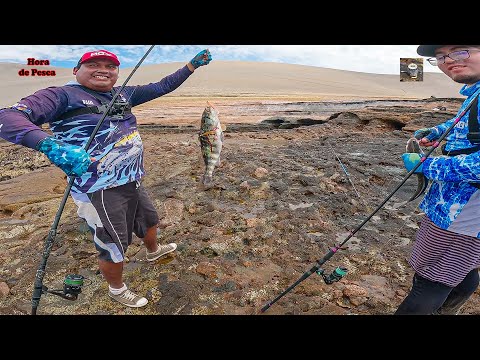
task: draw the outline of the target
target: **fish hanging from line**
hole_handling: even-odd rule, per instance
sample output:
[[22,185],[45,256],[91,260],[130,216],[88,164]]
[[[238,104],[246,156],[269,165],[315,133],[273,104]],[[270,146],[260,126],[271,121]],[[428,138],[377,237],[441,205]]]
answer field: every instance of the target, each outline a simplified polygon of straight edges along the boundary
[[[429,180],[425,177],[423,173],[416,173],[418,182],[417,189],[408,201],[408,202],[412,201],[416,199],[424,193],[427,188],[429,184]],[[406,150],[407,153],[418,153],[422,158],[424,155],[424,153],[420,146],[418,140],[413,137],[407,141]]]
[[220,156],[224,141],[224,133],[225,127],[221,125],[218,115],[219,113],[217,109],[207,101],[207,105],[202,115],[199,136],[200,144],[205,166],[205,172],[202,178],[202,184],[207,188],[212,186],[212,181],[214,168],[220,165]]

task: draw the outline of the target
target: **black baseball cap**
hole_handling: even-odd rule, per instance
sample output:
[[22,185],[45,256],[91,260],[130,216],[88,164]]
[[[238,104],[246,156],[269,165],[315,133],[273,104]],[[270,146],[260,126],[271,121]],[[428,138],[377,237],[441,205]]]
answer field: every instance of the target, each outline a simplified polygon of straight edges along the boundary
[[[419,47],[417,49],[417,53],[422,56],[429,56],[433,57],[435,56],[435,52],[437,49],[449,45],[419,45]],[[456,45],[459,46],[474,46],[476,47],[480,45]]]
[[417,49],[417,53],[422,56],[429,56],[434,57],[435,55],[435,50],[446,45],[420,45]]

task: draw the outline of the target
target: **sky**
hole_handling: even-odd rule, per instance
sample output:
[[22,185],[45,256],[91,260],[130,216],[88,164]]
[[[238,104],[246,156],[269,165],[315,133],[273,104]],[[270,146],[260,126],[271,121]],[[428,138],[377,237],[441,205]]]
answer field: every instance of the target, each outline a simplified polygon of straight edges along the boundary
[[[399,74],[400,68],[400,58],[423,58],[424,72],[441,72],[438,68],[431,65],[422,57],[416,53],[417,45],[156,45],[142,64],[156,64],[174,62],[188,62],[200,51],[206,48],[210,50],[213,60],[237,61],[274,62],[304,65],[361,72],[383,74]],[[34,58],[38,60],[48,60],[51,66],[73,68],[83,54],[88,51],[104,49],[113,52],[120,58],[121,68],[134,67],[151,45],[0,45],[0,62],[11,62],[27,65],[27,58]]]

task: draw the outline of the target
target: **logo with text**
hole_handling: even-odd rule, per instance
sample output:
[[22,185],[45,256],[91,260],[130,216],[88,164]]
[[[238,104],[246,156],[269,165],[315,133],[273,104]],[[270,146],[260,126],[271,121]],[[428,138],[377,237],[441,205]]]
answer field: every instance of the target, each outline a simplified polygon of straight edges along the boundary
[[[21,76],[56,76],[56,74],[54,70],[39,70],[35,68],[34,68],[30,70],[22,69],[18,71],[18,75]],[[49,60],[37,60],[34,58],[28,58],[27,61],[27,65],[32,66],[49,66],[50,64]]]

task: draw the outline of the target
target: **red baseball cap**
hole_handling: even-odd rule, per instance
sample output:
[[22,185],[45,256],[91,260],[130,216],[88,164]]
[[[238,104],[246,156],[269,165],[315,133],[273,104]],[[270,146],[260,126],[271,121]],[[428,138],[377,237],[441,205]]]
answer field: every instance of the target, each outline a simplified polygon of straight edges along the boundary
[[120,63],[116,55],[115,54],[105,50],[94,50],[96,51],[87,52],[82,56],[77,65],[78,68],[82,63],[91,59],[102,58],[111,60],[114,63],[119,67]]

